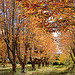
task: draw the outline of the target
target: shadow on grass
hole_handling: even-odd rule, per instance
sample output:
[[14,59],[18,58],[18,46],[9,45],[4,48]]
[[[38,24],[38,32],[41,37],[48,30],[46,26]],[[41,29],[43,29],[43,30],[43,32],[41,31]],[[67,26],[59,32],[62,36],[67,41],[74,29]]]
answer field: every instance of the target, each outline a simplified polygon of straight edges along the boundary
[[[69,73],[68,72],[59,72],[61,73],[53,72],[49,72],[41,73],[37,72],[39,73],[33,73],[30,75],[68,75]],[[71,73],[70,73],[71,75],[75,75]]]
[[[22,75],[21,70],[21,67],[16,69],[17,70],[16,73],[13,74],[12,68],[8,69],[4,69],[2,70],[1,68],[0,73],[0,75],[19,75],[19,73],[21,73],[20,75]],[[32,67],[30,66],[26,66],[26,70],[31,71]],[[24,75],[25,75],[25,74],[24,73]]]
[[[30,70],[33,68],[30,66],[26,66],[26,70],[25,71],[27,70],[28,71],[27,74],[23,73],[25,74],[21,73],[21,68],[17,68],[17,72],[14,74],[13,74],[12,69],[8,69],[1,71],[0,70],[0,75],[74,75],[73,73],[68,74],[68,73],[69,72],[67,68],[66,70],[61,72],[56,70],[54,71],[44,71],[46,72],[42,71],[42,72],[36,70],[35,72]],[[32,72],[32,74],[28,74],[28,72]]]
[[[69,72],[59,72],[61,73],[54,72],[50,72],[48,75],[64,75],[68,73]],[[46,75],[48,74],[44,74]]]

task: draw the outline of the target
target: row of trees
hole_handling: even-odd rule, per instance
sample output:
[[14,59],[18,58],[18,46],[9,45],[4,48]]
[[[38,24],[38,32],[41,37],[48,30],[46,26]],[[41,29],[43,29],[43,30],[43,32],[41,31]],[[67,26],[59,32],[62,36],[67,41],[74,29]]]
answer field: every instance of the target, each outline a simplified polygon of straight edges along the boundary
[[[46,34],[50,35],[49,33],[56,31],[60,31],[61,33],[60,40],[60,44],[59,49],[61,49],[63,53],[67,53],[65,54],[69,53],[71,57],[74,64],[75,64],[75,59],[74,61],[75,53],[75,30],[74,17],[75,13],[74,15],[74,7],[75,9],[74,3],[75,1],[73,0],[58,0],[60,1],[55,0],[41,1],[37,0],[39,1],[30,1],[32,0],[28,1],[20,0],[25,11],[23,11],[27,13],[27,15],[28,16],[24,15],[29,18],[30,17],[34,18],[30,20],[30,24],[32,28],[33,25],[34,29],[33,29],[34,31],[36,27],[40,27],[42,31],[43,28],[46,32]],[[47,47],[46,44],[45,45],[48,49],[47,48],[47,52],[49,48],[50,51],[51,49],[50,50],[48,45]]]
[[[68,53],[69,50],[70,49],[71,52],[70,53],[72,59],[75,65],[75,61],[72,54],[73,51],[74,56],[75,54],[75,47],[74,49],[75,42],[74,40],[75,36],[74,18],[73,19],[74,13],[74,5],[72,5],[70,4],[74,1],[68,2],[70,1],[66,1],[66,3],[62,2],[64,1],[53,1],[49,0],[47,1],[43,1],[37,0],[39,1],[29,0],[21,0],[17,1],[13,0],[2,0],[1,3],[1,13],[0,34],[1,32],[0,38],[4,43],[2,44],[1,42],[1,45],[5,44],[4,47],[4,49],[2,47],[0,48],[1,52],[0,54],[2,55],[2,53],[6,55],[7,55],[12,65],[13,71],[16,72],[16,57],[18,58],[19,62],[22,67],[22,72],[24,72],[25,66],[27,62],[27,59],[30,58],[30,62],[31,60],[33,70],[35,70],[35,64],[37,60],[39,68],[40,66],[41,61],[44,67],[44,63],[45,61],[46,65],[50,63],[47,61],[51,59],[55,59],[55,55],[57,51],[56,46],[52,39],[53,38],[51,32],[53,32],[57,30],[60,31],[64,36],[64,31],[70,30],[68,31],[70,35],[67,36],[72,37],[70,42],[68,43],[66,41],[67,45],[67,46],[65,45],[64,48],[66,49],[66,53]],[[63,44],[65,44],[64,41],[63,43],[64,37],[63,39],[61,36]],[[62,48],[62,43],[60,44],[61,48]],[[74,44],[71,46],[70,46],[70,43]],[[67,47],[71,47],[68,49]],[[61,51],[65,52],[64,50]],[[59,5],[59,9],[58,7]],[[70,28],[72,29],[69,29]],[[4,53],[3,52],[4,50]]]
[[[53,48],[51,48],[53,46],[55,46],[53,42],[52,45],[51,42],[50,35],[46,34],[43,33],[45,32],[45,31],[38,28],[39,27],[35,28],[33,28],[38,25],[34,23],[35,25],[35,26],[32,24],[32,20],[30,23],[29,21],[33,19],[31,18],[33,17],[26,17],[23,15],[28,13],[23,11],[25,10],[22,8],[20,3],[14,0],[9,1],[7,0],[5,1],[3,0],[1,4],[1,23],[0,27],[1,25],[0,33],[1,31],[1,35],[0,37],[2,38],[0,38],[2,42],[1,43],[1,47],[3,47],[3,43],[4,45],[5,43],[4,48],[5,49],[1,48],[1,54],[3,57],[4,53],[6,54],[4,55],[8,56],[7,58],[9,59],[11,64],[12,64],[13,71],[16,72],[16,57],[18,58],[19,62],[22,67],[22,72],[24,72],[25,66],[27,62],[27,58],[30,58],[30,60],[32,64],[32,69],[35,70],[35,65],[36,61],[37,61],[39,65],[38,65],[40,68],[40,64],[42,61],[44,67],[44,62],[45,62],[47,66],[48,61],[46,60],[48,60],[50,56],[48,55],[49,53],[47,52],[50,52],[45,50],[49,50]],[[51,47],[49,49],[50,44],[51,46]],[[35,19],[34,17],[33,20]],[[43,37],[44,34],[44,38]],[[2,54],[3,52],[3,55]]]

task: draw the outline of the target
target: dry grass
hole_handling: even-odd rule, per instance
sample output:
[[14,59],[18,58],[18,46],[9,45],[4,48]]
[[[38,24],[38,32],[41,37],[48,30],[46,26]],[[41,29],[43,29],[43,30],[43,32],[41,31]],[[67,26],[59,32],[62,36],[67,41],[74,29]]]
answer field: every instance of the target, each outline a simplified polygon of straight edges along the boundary
[[[1,64],[0,67],[0,71],[3,70],[8,69],[12,69],[12,65],[10,64],[6,64],[6,66],[4,68]],[[17,68],[20,68],[21,67],[20,64],[17,64]]]
[[[42,67],[39,69],[38,69],[36,64],[36,71],[31,71],[31,65],[26,65],[26,71],[25,69],[26,74],[25,73],[21,73],[21,68],[20,64],[17,64],[17,71],[14,75],[71,75],[71,73],[66,73],[65,70],[69,67],[62,66],[60,69],[60,66],[54,66],[50,65],[49,67]],[[2,75],[11,75],[12,74],[12,70],[11,73],[9,69],[13,68],[12,67],[12,65],[11,64],[7,64],[5,68],[4,69],[1,65],[0,68],[0,70],[3,70],[1,71],[0,72],[2,72],[2,74],[0,75],[4,74]],[[4,72],[6,68],[7,72],[7,74]],[[8,70],[7,71],[7,69],[8,69]],[[73,75],[73,74],[72,73],[72,75]]]

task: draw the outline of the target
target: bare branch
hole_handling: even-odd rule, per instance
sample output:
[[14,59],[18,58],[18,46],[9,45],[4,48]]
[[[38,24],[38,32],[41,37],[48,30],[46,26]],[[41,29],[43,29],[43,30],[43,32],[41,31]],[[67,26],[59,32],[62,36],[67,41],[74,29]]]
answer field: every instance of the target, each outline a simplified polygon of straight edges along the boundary
[[3,40],[6,42],[6,43],[9,50],[13,53],[13,52],[10,47],[9,44],[8,44],[6,39]]

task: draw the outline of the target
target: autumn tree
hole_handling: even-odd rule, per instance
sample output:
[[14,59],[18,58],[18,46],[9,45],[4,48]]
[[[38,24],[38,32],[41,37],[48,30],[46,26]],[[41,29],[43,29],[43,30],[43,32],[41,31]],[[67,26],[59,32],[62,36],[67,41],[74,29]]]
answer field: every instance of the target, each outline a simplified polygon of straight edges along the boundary
[[[14,21],[15,21],[14,16],[15,13],[14,12],[15,12],[15,0],[9,1],[8,0],[5,1],[4,0],[2,0],[2,13],[3,13],[3,18],[2,18],[2,22],[3,24],[1,24],[2,28],[4,28],[4,32],[2,32],[3,35],[4,36],[4,40],[5,40],[7,47],[7,53],[8,53],[8,57],[12,65],[13,69],[14,72],[16,72],[16,53],[15,53]],[[12,41],[12,48],[10,47],[10,40],[9,40],[10,39],[9,36],[10,36],[10,26],[12,31],[11,36],[12,35],[12,39],[11,40]],[[7,10],[10,5],[10,8],[12,8],[12,11],[11,12],[9,12],[9,15]],[[13,18],[11,19],[12,22],[9,24],[9,21],[8,20],[9,18]],[[14,58],[12,60],[10,55],[10,52],[12,53],[12,57]],[[8,3],[11,2],[12,5],[7,4]],[[9,16],[10,14],[11,16]],[[12,24],[10,25],[10,24]],[[5,3],[5,4],[4,4]],[[10,10],[10,9],[9,9]],[[11,14],[12,14],[12,15]],[[12,16],[12,17],[11,17]]]
[[[20,16],[19,12],[16,11],[19,10],[20,12],[20,5],[18,1],[18,3],[14,0],[10,1],[6,0],[7,1],[2,0],[1,3],[1,13],[2,11],[1,16],[1,25],[0,23],[1,31],[1,38],[3,38],[7,46],[7,49],[8,57],[12,65],[13,72],[16,72],[16,52],[17,54],[16,49],[16,43],[17,33],[20,32],[15,30],[17,29],[18,30],[21,25],[20,24],[20,23],[22,19],[20,19]],[[18,14],[19,16],[17,16]]]
[[[58,0],[60,1],[54,0],[41,1],[37,0],[39,1],[34,1],[26,0],[28,1],[22,0],[21,1],[22,5],[24,9],[27,9],[24,11],[28,11],[26,12],[28,13],[26,17],[28,17],[32,16],[33,19],[34,17],[35,23],[36,21],[37,27],[38,27],[42,28],[48,32],[51,32],[49,33],[56,31],[56,30],[59,31],[65,31],[65,32],[69,30],[71,32],[69,33],[70,35],[72,31],[72,36],[75,37],[74,33],[75,31],[74,32],[74,27],[71,26],[74,26],[74,16],[73,18],[74,14],[74,2],[73,4],[74,0]],[[75,57],[75,53],[74,50],[75,52],[74,47],[74,41],[71,41],[72,44],[71,49]],[[70,25],[72,28],[73,29],[69,29]],[[72,59],[75,64],[75,60],[74,62],[73,57]],[[72,55],[70,52],[71,58],[72,56]],[[32,22],[31,26],[33,24]],[[33,21],[32,19],[30,20]]]
[[0,57],[3,67],[5,67],[6,63],[7,56],[7,52],[6,48],[7,50],[6,45],[4,41],[3,39],[4,38],[0,39]]
[[[56,31],[65,32],[63,31],[67,32],[69,30],[71,35],[74,37],[72,41],[70,42],[74,45],[70,46],[72,51],[75,57],[74,38],[75,38],[74,27],[73,28],[72,26],[74,26],[74,5],[73,0],[43,0],[44,1],[36,0],[35,1],[33,0],[17,0],[18,5],[19,5],[18,1],[21,3],[21,5],[20,3],[23,13],[19,13],[21,14],[16,18],[16,16],[17,14],[18,15],[17,10],[15,8],[15,0],[12,0],[11,3],[12,4],[11,7],[12,11],[10,13],[9,11],[10,16],[6,13],[8,13],[7,11],[7,10],[10,5],[6,4],[10,2],[11,1],[7,2],[9,1],[7,0],[5,7],[4,4],[4,0],[2,2],[2,10],[3,16],[1,16],[2,20],[1,21],[1,26],[2,36],[0,37],[4,38],[5,42],[6,42],[7,48],[8,57],[12,65],[13,69],[13,71],[16,71],[16,52],[18,57],[18,58],[21,63],[22,61],[22,69],[24,69],[24,67],[27,55],[26,56],[28,47],[30,51],[30,59],[32,63],[32,66],[35,70],[35,65],[36,57],[45,58],[45,62],[47,65],[47,61],[51,58],[51,55],[54,59],[53,55],[54,56],[57,51],[56,46],[55,42],[54,44],[52,38],[51,33]],[[28,29],[29,35],[27,35],[27,37],[26,41],[24,38],[25,36],[22,38],[22,42],[24,49],[25,47],[24,60],[25,61],[20,60],[21,56],[19,58],[20,52],[21,54],[20,50],[20,46],[23,47],[20,44],[21,42],[18,41],[21,41],[18,36],[25,35],[24,30],[26,29],[24,29],[25,25]],[[17,20],[18,25],[17,23],[15,26],[16,20],[17,18]],[[31,47],[29,48],[29,47],[28,44],[29,42]],[[37,54],[35,51],[36,50],[39,52]],[[11,53],[13,58],[11,58],[10,51]],[[75,60],[73,59],[74,64],[75,64]],[[24,17],[27,20],[23,20]],[[70,52],[70,54],[72,58],[72,54]],[[36,49],[35,50],[35,46],[38,48]],[[71,28],[72,29],[69,29],[70,27],[71,25]],[[42,52],[41,54],[41,50],[43,50]],[[66,49],[68,48],[66,47],[65,47]],[[40,55],[43,54],[43,56]],[[40,63],[39,60],[38,63]],[[7,20],[9,19],[10,21]],[[11,48],[10,46],[11,43]],[[55,52],[54,54],[52,53]],[[5,9],[6,7],[6,11]],[[8,10],[10,11],[10,9]],[[16,13],[15,15],[15,11]],[[67,46],[69,46],[68,44]],[[21,31],[23,32],[20,32]],[[24,34],[21,34],[22,33]],[[5,37],[2,37],[3,36]]]

